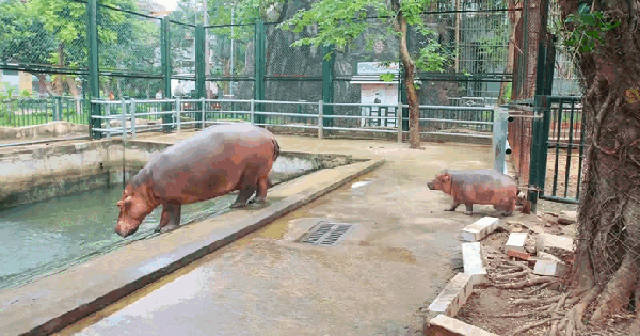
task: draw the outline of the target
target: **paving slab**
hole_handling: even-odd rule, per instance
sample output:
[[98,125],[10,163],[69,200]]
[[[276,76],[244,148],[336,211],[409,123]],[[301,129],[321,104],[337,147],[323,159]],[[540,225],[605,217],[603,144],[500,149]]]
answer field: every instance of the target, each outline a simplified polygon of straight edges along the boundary
[[473,290],[473,282],[470,275],[463,273],[459,273],[454,276],[443,290],[430,305],[428,309],[431,317],[442,314],[451,317],[455,317],[459,311],[466,302]]
[[471,278],[473,285],[478,284],[484,282],[487,273],[483,263],[482,252],[482,248],[480,242],[474,242],[472,243],[462,243],[463,259],[464,269],[464,273],[468,274]]
[[526,241],[528,234],[526,233],[511,233],[506,244],[505,250],[508,252],[509,251],[513,251],[526,253],[525,247]]
[[462,230],[461,237],[464,241],[470,242],[474,242],[482,240],[485,237],[489,235],[498,227],[499,223],[499,219],[491,217],[485,217],[472,224],[467,226]]
[[466,323],[457,319],[449,317],[445,315],[439,315],[430,320],[430,325],[426,333],[427,336],[499,336],[496,334],[488,332],[480,328]]

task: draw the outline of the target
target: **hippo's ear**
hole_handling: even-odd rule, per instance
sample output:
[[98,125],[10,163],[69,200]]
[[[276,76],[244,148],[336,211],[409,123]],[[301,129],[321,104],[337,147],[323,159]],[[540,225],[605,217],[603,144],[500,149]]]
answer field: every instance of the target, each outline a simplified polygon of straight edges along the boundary
[[444,173],[442,177],[444,182],[450,182],[451,180],[451,175],[447,173]]
[[124,204],[124,202],[122,201],[118,201],[116,204],[118,208],[121,208]]

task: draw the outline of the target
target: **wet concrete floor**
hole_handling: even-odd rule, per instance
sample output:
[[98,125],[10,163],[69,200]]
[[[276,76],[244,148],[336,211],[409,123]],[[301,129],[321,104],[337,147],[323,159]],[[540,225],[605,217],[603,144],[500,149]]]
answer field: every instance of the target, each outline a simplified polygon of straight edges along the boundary
[[[409,149],[407,144],[378,141],[319,140],[292,136],[277,136],[283,149],[312,153],[345,154],[363,158],[383,157],[387,162],[378,169],[298,210],[288,214],[261,230],[215,252],[63,330],[57,335],[176,335],[397,335],[418,334],[423,321],[423,311],[451,277],[462,269],[459,235],[460,229],[485,215],[498,216],[490,206],[476,206],[477,215],[466,216],[461,209],[453,213],[443,211],[450,203],[450,195],[427,189],[426,182],[443,169],[491,168],[491,148],[487,146],[452,144],[424,144],[424,149]],[[294,240],[315,222],[314,218],[358,224],[358,228],[337,246],[314,246],[300,243]],[[172,141],[190,135],[164,135],[163,139]]]

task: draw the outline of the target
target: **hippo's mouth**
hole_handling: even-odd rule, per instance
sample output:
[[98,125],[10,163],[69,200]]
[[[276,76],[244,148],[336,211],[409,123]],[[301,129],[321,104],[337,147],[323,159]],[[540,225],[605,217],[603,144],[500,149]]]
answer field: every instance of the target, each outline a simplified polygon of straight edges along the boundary
[[427,185],[430,190],[434,190],[433,187],[434,187],[432,183],[430,182],[428,182]]
[[138,231],[139,227],[139,225],[129,226],[125,224],[118,223],[115,229],[115,233],[122,237],[123,238],[125,238],[133,234]]

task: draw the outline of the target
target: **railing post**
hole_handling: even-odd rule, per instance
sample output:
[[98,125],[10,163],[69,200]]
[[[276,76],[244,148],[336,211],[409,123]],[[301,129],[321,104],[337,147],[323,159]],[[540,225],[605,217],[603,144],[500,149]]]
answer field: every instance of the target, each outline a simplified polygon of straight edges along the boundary
[[175,102],[176,106],[175,116],[176,120],[176,124],[177,132],[180,133],[181,129],[180,125],[181,121],[181,115],[180,117],[181,111],[181,103],[180,98],[176,98]]
[[403,138],[403,134],[402,115],[402,101],[398,101],[397,113],[397,124],[398,130],[397,139],[398,143],[402,143]]
[[[111,140],[111,120],[112,119],[108,118],[106,120],[107,135],[107,139]],[[107,103],[106,106],[106,116],[108,117],[111,115],[110,110],[110,105],[112,104]]]
[[131,139],[134,139],[135,137],[135,126],[136,122],[135,120],[136,106],[135,99],[131,99],[130,101],[130,105],[131,125]]
[[62,97],[60,96],[56,96],[58,97],[55,97],[56,102],[56,106],[54,110],[53,116],[53,120],[54,122],[61,121],[62,107]]
[[121,103],[122,115],[122,119],[123,141],[126,140],[127,135],[126,134],[126,102],[124,98],[123,97]]
[[323,139],[323,100],[319,100],[318,111],[318,139],[321,140]]
[[250,108],[251,109],[250,112],[251,112],[250,117],[250,123],[253,124],[255,123],[255,118],[254,120],[255,112],[255,99],[251,99]]
[[205,97],[203,97],[201,98],[202,104],[202,128],[204,131],[205,127],[205,120],[206,122],[205,116],[206,106]]
[[[255,20],[255,50],[254,54],[255,70],[254,98],[257,100],[265,100],[266,96],[265,87],[265,76],[266,68],[265,70],[266,50],[266,40],[263,20],[259,18]],[[266,124],[266,115],[256,115],[256,124]],[[255,108],[258,111],[264,111],[264,104],[259,102]]]

